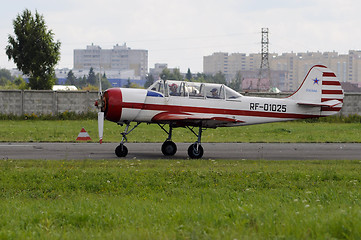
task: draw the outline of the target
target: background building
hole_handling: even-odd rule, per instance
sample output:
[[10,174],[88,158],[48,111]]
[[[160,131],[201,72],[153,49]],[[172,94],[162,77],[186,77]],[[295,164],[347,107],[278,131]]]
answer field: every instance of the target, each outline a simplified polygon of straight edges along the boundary
[[[99,46],[93,44],[86,47],[86,49],[74,49],[74,63],[73,70],[75,72],[84,71],[88,72],[91,67],[97,72],[101,67],[101,71],[105,71],[107,76],[110,75],[122,75],[122,72],[126,72],[126,76],[132,79],[145,79],[146,75],[148,71],[148,50],[140,50],[128,48],[125,44],[120,46],[118,44],[113,47],[113,49],[103,49]],[[131,75],[129,71],[133,72]]]
[[[358,85],[361,83],[361,51],[350,50],[348,54],[339,54],[336,52],[319,52],[291,53],[284,53],[280,55],[273,53],[269,55],[269,61],[271,72],[271,78],[276,87],[284,91],[295,91],[302,82],[306,74],[313,65],[320,64],[327,66],[335,72],[341,82],[349,82]],[[251,79],[258,79],[259,70],[261,62],[261,54],[256,54],[234,53],[230,54],[223,52],[219,52],[203,58],[203,67],[204,73],[213,75],[220,71],[226,75],[227,82],[233,79],[238,71],[242,71],[241,72],[246,84]],[[254,86],[254,84],[247,84],[250,86]],[[254,87],[249,87],[250,90]]]
[[[179,71],[179,68],[168,68],[168,64],[164,63],[155,63],[154,68],[150,68],[149,71],[149,75],[152,75],[155,80],[157,80],[161,78],[160,76],[163,70],[166,69],[167,69],[172,73],[177,70]],[[183,76],[184,77],[186,75],[181,73]]]
[[164,69],[168,68],[168,64],[164,63],[156,63],[154,66],[154,68],[150,68],[149,70],[149,74],[152,75],[155,80],[159,79],[160,77],[160,75]]
[[221,72],[225,74],[227,77],[228,73],[228,53],[220,52],[216,53],[214,53],[210,56],[204,56],[203,59],[203,72],[206,74],[216,74],[217,72]]

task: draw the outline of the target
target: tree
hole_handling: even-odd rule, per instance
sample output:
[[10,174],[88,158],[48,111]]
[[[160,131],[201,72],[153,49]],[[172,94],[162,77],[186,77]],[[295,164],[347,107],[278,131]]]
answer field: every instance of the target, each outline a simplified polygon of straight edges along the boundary
[[144,88],[148,88],[150,86],[154,83],[154,78],[152,74],[150,74],[146,76],[146,81],[144,85]]
[[222,84],[226,84],[226,82],[225,75],[220,71],[218,72],[217,72],[213,78],[213,82],[216,83]]
[[76,78],[73,72],[71,71],[73,70],[70,70],[67,75],[67,78],[65,83],[69,85],[76,85]]
[[192,78],[192,74],[190,70],[190,68],[188,68],[188,70],[186,74],[186,79],[188,79],[190,81]]
[[33,89],[51,89],[55,82],[55,74],[54,67],[60,59],[60,49],[61,43],[58,41],[55,42],[53,38],[54,34],[51,30],[48,30],[44,20],[44,17],[36,11],[35,16],[26,8],[22,13],[17,15],[13,22],[15,36],[8,35],[8,41],[9,45],[6,46],[6,53],[10,61],[12,59],[17,64],[17,68],[25,74],[29,76],[29,86]]
[[130,88],[131,86],[131,82],[129,78],[128,77],[127,84],[125,86],[126,88]]
[[166,69],[163,69],[160,75],[160,78],[163,80],[183,80],[183,78],[181,74],[179,69],[177,68],[172,70],[174,71],[172,73],[168,68],[164,68]]
[[77,87],[82,88],[86,86],[87,84],[87,78],[85,75],[83,77],[77,78],[78,84],[77,86],[76,84]]
[[173,74],[172,72],[171,77],[170,79],[175,80],[183,81],[181,80],[183,80],[183,76],[181,74],[179,69],[178,68],[174,68],[176,69],[173,69]]
[[11,81],[13,81],[14,77],[12,76],[10,71],[6,69],[0,69],[0,77],[1,79],[5,79]]
[[[102,90],[103,91],[107,89],[112,87],[112,86],[108,79],[107,78],[105,73],[101,76]],[[99,73],[97,73],[96,78],[99,79]]]
[[0,86],[3,86],[7,85],[13,81],[13,77],[11,75],[10,71],[5,69],[0,69]]
[[15,78],[14,83],[15,85],[16,83],[17,88],[23,90],[27,89],[28,87],[28,85],[24,79],[20,76],[19,76]]
[[96,85],[97,81],[97,77],[96,76],[93,68],[91,67],[88,74],[87,83],[91,85]]
[[237,71],[235,78],[229,83],[229,87],[230,87],[236,91],[241,91],[242,89],[242,76],[241,71]]
[[162,80],[166,80],[170,79],[171,74],[169,69],[168,68],[164,68],[161,73],[160,76],[160,77]]

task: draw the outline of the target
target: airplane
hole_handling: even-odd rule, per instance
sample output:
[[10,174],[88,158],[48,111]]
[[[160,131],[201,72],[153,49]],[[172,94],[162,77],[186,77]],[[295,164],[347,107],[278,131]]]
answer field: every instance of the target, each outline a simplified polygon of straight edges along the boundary
[[[120,144],[115,150],[116,157],[126,157],[129,151],[124,144],[127,140],[127,135],[142,123],[157,124],[168,136],[162,145],[161,150],[165,156],[174,156],[177,151],[177,146],[172,140],[173,128],[183,127],[189,129],[198,139],[188,147],[188,158],[196,159],[201,158],[204,152],[201,142],[202,132],[205,128],[231,127],[312,118],[324,117],[336,114],[342,109],[344,93],[340,83],[333,71],[322,65],[315,65],[310,69],[300,87],[290,96],[283,98],[268,98],[244,96],[225,85],[221,84],[166,80],[158,80],[147,89],[117,88],[109,88],[103,94],[100,86],[99,98],[95,104],[99,108],[98,117],[99,139],[102,143],[104,119],[114,122],[120,125],[125,125]],[[132,122],[136,124],[129,130]],[[165,126],[169,126],[168,131]]]

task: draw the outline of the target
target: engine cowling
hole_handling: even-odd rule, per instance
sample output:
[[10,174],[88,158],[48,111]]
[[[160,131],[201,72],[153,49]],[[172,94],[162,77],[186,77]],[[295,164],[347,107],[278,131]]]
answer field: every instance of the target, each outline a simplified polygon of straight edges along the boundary
[[122,103],[123,99],[122,94],[122,90],[119,88],[112,88],[105,91],[103,97],[104,104],[102,110],[102,112],[103,110],[105,115],[105,119],[115,122],[119,122],[121,118],[122,114]]
[[105,114],[105,119],[115,122],[136,121],[138,115],[143,108],[147,93],[147,90],[143,89],[121,88],[112,88],[105,91],[103,99],[104,102],[102,110]]

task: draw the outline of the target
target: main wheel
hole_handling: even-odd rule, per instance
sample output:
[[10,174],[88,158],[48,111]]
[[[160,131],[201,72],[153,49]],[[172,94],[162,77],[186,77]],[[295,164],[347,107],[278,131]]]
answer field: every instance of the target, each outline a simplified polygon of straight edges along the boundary
[[124,157],[128,154],[128,150],[127,147],[122,144],[120,144],[120,145],[116,147],[115,152],[116,156],[119,157]]
[[176,151],[177,153],[177,148],[176,144],[172,141],[165,141],[162,145],[161,149],[163,154],[166,156],[171,156],[175,155]]
[[203,148],[200,144],[198,147],[198,151],[197,148],[197,144],[195,143],[191,145],[190,145],[188,149],[188,153],[189,157],[193,159],[197,159],[202,157],[204,152],[203,149]]

